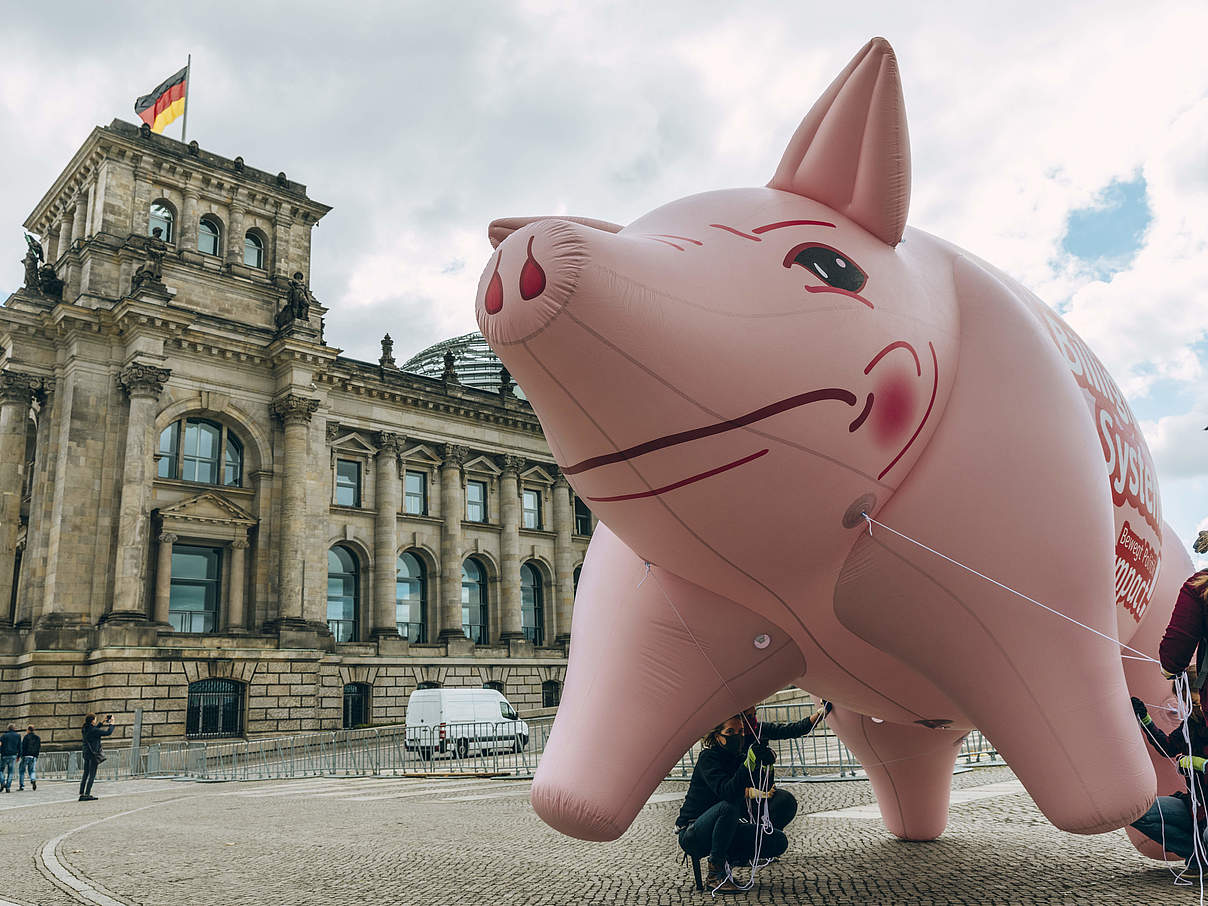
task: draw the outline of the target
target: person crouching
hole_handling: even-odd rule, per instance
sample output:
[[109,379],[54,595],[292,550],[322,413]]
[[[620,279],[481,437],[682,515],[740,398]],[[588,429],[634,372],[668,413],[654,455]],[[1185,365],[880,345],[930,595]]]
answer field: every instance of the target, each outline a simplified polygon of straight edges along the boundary
[[[753,778],[758,777],[760,768],[770,766],[774,760],[771,750],[759,743],[744,750],[744,729],[742,715],[736,715],[713,729],[704,739],[676,825],[680,848],[694,858],[708,857],[706,888],[715,893],[733,893],[741,891],[729,875],[726,867],[749,863],[755,855],[760,827],[748,819],[746,800],[766,797],[766,793],[758,789]],[[773,858],[784,853],[788,845],[786,836],[780,829],[766,833],[759,847],[760,857]]]

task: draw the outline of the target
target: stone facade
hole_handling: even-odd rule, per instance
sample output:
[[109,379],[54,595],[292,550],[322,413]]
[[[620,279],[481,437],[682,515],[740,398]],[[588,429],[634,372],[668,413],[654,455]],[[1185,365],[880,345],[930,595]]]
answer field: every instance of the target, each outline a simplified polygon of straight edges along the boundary
[[[438,379],[400,371],[386,349],[377,365],[353,360],[324,342],[325,308],[308,291],[311,229],[330,208],[309,199],[304,185],[118,121],[96,128],[26,221],[56,275],[29,281],[0,307],[0,722],[34,723],[51,746],[75,744],[84,712],[114,713],[123,734],[135,707],[143,710],[142,740],[180,738],[208,719],[190,711],[190,694],[217,680],[236,695],[240,735],[338,729],[344,721],[344,686],[354,683],[369,694],[365,718],[376,724],[402,720],[407,696],[422,682],[464,687],[497,683],[522,714],[543,707],[543,691],[555,695],[564,676],[576,571],[584,558],[591,520],[556,468],[532,410],[505,382],[499,393],[463,386],[454,367]],[[463,581],[466,561],[484,579],[485,619],[478,644],[466,637]],[[398,581],[403,554],[419,565],[418,582]],[[423,605],[421,619],[400,605],[400,597]]]

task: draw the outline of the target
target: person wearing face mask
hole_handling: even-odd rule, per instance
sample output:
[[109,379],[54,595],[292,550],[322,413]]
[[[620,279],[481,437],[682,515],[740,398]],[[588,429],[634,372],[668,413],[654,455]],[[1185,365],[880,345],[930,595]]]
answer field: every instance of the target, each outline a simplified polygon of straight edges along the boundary
[[[762,768],[768,768],[775,761],[771,751],[760,743],[744,747],[743,717],[735,715],[712,730],[704,739],[676,825],[680,848],[694,858],[708,857],[706,888],[715,893],[740,892],[725,867],[749,863],[754,856],[760,828],[748,819],[747,801],[767,797],[757,783]],[[760,848],[760,857],[775,858],[787,850],[787,839],[780,829],[764,835]]]
[[1208,813],[1205,806],[1205,795],[1208,790],[1205,775],[1208,771],[1208,730],[1196,685],[1196,668],[1188,668],[1188,678],[1191,682],[1191,711],[1181,725],[1168,734],[1154,724],[1144,703],[1134,696],[1131,701],[1144,737],[1162,755],[1177,760],[1177,766],[1188,782],[1188,792],[1180,792],[1170,796],[1157,796],[1147,813],[1131,825],[1163,846],[1165,850],[1187,859],[1189,868],[1199,871],[1199,862],[1195,850],[1195,836],[1199,836],[1203,844],[1199,852],[1208,852]]
[[[809,735],[833,708],[830,702],[823,700],[821,709],[799,721],[783,723],[759,721],[756,706],[752,705],[742,713],[746,745],[773,740],[800,738]],[[769,818],[774,828],[781,831],[793,820],[798,810],[798,804],[794,795],[786,789],[775,788],[772,792],[768,807]]]

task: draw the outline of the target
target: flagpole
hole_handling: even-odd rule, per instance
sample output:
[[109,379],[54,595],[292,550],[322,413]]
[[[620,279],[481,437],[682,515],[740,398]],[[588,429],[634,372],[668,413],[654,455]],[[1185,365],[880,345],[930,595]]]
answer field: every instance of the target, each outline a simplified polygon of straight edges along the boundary
[[184,100],[184,107],[182,127],[182,144],[187,142],[188,97],[191,79],[191,54],[187,54],[186,77],[186,88]]

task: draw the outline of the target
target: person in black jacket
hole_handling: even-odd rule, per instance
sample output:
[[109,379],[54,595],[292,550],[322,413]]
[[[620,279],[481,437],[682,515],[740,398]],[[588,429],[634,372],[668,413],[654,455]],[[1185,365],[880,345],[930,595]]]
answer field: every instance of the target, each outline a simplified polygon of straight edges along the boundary
[[96,724],[96,715],[90,712],[86,715],[82,730],[84,772],[81,780],[79,801],[94,801],[98,798],[91,795],[91,791],[98,765],[103,758],[101,738],[113,733],[112,715],[106,716],[103,727]]
[[41,740],[34,730],[34,726],[29,726],[26,736],[22,738],[19,771],[19,790],[23,790],[26,774],[28,774],[32,789],[36,791],[36,763],[40,753]]
[[1131,701],[1144,736],[1151,746],[1164,756],[1174,759],[1194,795],[1196,806],[1193,813],[1192,796],[1182,791],[1171,796],[1157,796],[1149,810],[1131,826],[1163,846],[1165,850],[1187,859],[1190,868],[1199,864],[1196,855],[1196,836],[1203,842],[1199,852],[1208,851],[1208,815],[1205,811],[1205,795],[1208,790],[1205,775],[1208,762],[1208,727],[1200,705],[1199,694],[1192,689],[1192,710],[1182,724],[1168,735],[1154,724],[1144,703],[1134,696]]
[[6,732],[0,736],[0,792],[11,792],[11,784],[14,765],[20,753],[21,738],[13,724],[9,724]]
[[760,826],[750,820],[746,803],[767,797],[758,785],[761,769],[770,768],[775,756],[762,743],[744,748],[743,718],[738,714],[712,730],[704,739],[676,826],[680,847],[696,859],[708,855],[707,888],[714,893],[740,892],[725,867],[749,862],[755,855],[758,842],[761,857],[772,858],[782,855],[787,848],[787,839],[781,830],[773,830],[759,842]]
[[[832,709],[832,704],[824,699],[821,709],[799,721],[784,723],[759,722],[756,706],[749,707],[743,714],[745,736],[744,745],[748,746],[756,742],[766,743],[770,740],[790,739],[808,736]],[[799,806],[794,795],[786,789],[774,788],[768,806],[769,817],[774,829],[782,830],[794,819]]]

